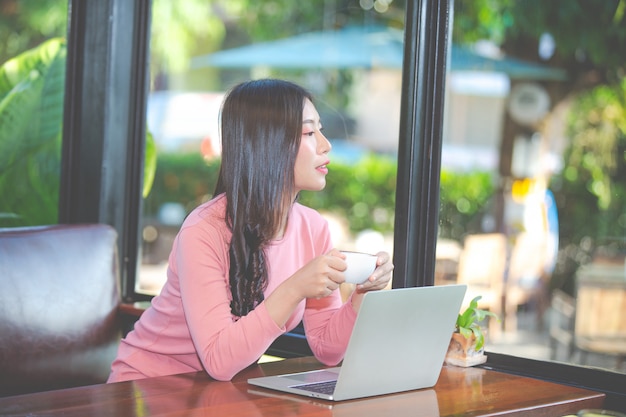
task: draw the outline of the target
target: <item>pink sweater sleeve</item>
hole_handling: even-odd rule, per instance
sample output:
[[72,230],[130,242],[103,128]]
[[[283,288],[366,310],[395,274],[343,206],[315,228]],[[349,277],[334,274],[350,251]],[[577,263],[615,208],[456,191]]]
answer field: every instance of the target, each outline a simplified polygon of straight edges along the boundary
[[343,358],[357,315],[349,299],[343,306],[338,289],[330,296],[320,300],[312,299],[307,299],[304,321],[305,332],[309,345],[315,356],[319,361],[327,365],[333,366],[339,363]]
[[257,361],[275,339],[285,332],[270,317],[263,303],[246,316],[234,322],[230,307],[230,292],[228,286],[228,252],[218,234],[212,234],[204,227],[191,227],[181,231],[175,245],[175,263],[173,269],[180,279],[180,289],[185,317],[193,343],[203,366],[210,376],[219,380],[229,380],[238,372]]
[[[340,291],[336,290],[328,297],[320,299],[307,299],[303,320],[306,337],[309,345],[316,358],[321,362],[327,365],[334,366],[342,360],[357,316],[350,299],[346,303],[342,303]],[[317,247],[317,253],[326,253],[333,248],[327,223],[321,218],[317,218],[322,224],[318,225],[319,234],[311,244]],[[306,217],[310,222],[315,217],[310,214]]]

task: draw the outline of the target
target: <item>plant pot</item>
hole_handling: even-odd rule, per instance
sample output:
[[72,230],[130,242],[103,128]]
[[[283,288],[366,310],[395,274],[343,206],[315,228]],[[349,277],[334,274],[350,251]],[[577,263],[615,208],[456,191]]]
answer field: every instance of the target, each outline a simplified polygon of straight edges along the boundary
[[458,333],[453,333],[449,345],[445,360],[446,364],[464,367],[474,366],[486,362],[487,357],[484,353],[484,348],[482,348],[477,351],[475,348],[476,340],[474,336],[469,339]]

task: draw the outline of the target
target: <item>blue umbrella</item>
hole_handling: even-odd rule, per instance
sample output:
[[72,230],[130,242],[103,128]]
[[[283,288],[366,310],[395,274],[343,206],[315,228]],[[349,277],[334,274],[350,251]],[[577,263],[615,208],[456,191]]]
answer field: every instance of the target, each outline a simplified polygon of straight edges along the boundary
[[[213,67],[218,68],[248,68],[257,66],[292,69],[359,68],[367,69],[378,68],[402,68],[404,34],[401,30],[377,26],[372,27],[347,27],[341,30],[304,33],[293,37],[243,46],[193,58],[191,62],[191,68]],[[468,49],[453,45],[451,53],[451,70],[502,72],[513,78],[561,80],[566,78],[563,70],[510,58],[497,59],[479,55]]]
[[285,39],[248,45],[194,58],[191,63],[194,68],[209,66],[213,67],[246,68],[254,66],[265,66],[279,68],[371,68],[377,67],[390,68],[400,68],[402,64],[403,48],[403,35],[401,31],[392,29],[349,27],[338,31],[326,31],[306,33]]

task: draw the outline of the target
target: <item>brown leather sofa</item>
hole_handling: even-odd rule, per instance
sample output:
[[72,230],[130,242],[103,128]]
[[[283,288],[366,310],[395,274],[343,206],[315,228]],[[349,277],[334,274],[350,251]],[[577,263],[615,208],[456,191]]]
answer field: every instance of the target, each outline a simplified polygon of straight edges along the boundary
[[105,382],[121,336],[118,314],[120,301],[117,245],[117,233],[111,226],[100,224],[83,225],[59,225],[0,229],[0,397]]

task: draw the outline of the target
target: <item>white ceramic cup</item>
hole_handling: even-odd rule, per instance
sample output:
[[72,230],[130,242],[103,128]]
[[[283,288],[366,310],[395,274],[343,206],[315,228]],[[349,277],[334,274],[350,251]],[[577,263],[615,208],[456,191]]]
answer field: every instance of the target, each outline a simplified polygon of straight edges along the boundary
[[348,266],[344,273],[346,283],[356,284],[360,284],[365,282],[376,268],[377,255],[368,254],[368,253],[348,251],[341,251],[346,257],[345,261]]

